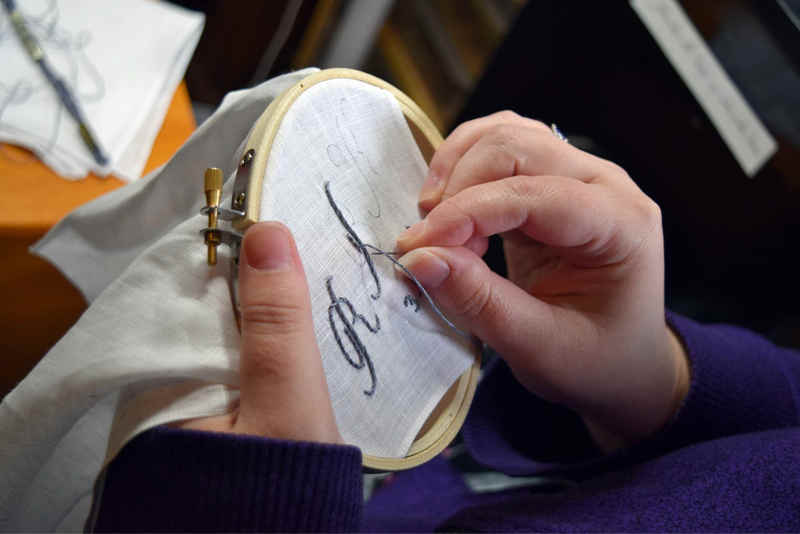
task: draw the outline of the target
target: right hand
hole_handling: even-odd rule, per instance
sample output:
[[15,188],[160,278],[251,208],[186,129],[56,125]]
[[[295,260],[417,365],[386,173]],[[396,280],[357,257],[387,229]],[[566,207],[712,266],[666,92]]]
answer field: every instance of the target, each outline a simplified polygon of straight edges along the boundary
[[[674,414],[688,391],[688,366],[682,346],[665,323],[663,242],[660,210],[617,165],[584,152],[556,138],[546,125],[506,111],[462,124],[442,144],[431,161],[430,172],[420,196],[420,206],[430,213],[398,238],[398,249],[407,253],[399,260],[420,280],[447,316],[499,351],[523,386],[544,398],[570,407],[582,416],[597,443],[606,450],[626,446],[659,430]],[[488,235],[501,234],[510,278],[505,279],[492,272],[480,258],[486,249]]]

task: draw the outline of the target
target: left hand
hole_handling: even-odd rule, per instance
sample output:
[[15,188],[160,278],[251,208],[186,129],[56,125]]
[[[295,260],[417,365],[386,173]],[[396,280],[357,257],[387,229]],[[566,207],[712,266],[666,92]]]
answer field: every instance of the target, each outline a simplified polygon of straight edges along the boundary
[[342,443],[333,412],[319,350],[314,333],[308,287],[301,261],[289,230],[280,223],[269,222],[255,224],[245,234],[242,247],[239,275],[239,297],[241,317],[240,401],[233,413],[180,422],[177,426],[190,429],[253,435],[302,441]]
[[[445,314],[459,326],[470,331],[500,352],[521,384],[544,399],[569,407],[581,416],[598,445],[609,451],[632,444],[657,432],[673,417],[689,390],[689,363],[679,340],[666,324],[664,305],[664,260],[660,210],[619,166],[581,151],[557,138],[546,125],[506,111],[460,125],[438,148],[430,164],[430,174],[420,195],[420,207],[430,213],[398,238],[397,250],[406,253],[399,260],[426,288]],[[506,280],[490,270],[480,257],[486,251],[488,235],[502,235],[509,276]]]

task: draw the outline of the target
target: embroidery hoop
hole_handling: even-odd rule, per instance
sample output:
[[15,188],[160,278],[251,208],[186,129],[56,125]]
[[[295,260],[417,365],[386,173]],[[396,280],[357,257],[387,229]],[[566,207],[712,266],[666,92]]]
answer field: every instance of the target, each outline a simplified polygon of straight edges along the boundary
[[[224,209],[211,202],[202,212],[209,215],[209,228],[205,230],[206,242],[230,244],[234,251],[234,257],[238,256],[238,234],[216,229],[217,217],[230,221],[234,229],[241,233],[260,220],[260,208],[266,168],[272,145],[284,117],[299,96],[314,85],[333,79],[351,79],[386,90],[395,97],[424,159],[428,162],[443,139],[433,123],[407,95],[381,79],[356,70],[338,68],[319,71],[304,78],[272,101],[256,122],[244,148],[234,180],[231,209]],[[402,458],[381,457],[364,454],[362,463],[366,470],[393,471],[412,468],[429,460],[443,450],[453,439],[462,426],[473,398],[480,370],[480,344],[475,343],[473,364],[454,382],[428,417],[415,438],[406,456]],[[236,289],[232,282],[231,291],[234,296]],[[209,187],[206,183],[207,200]],[[209,249],[209,264],[212,255]],[[219,191],[215,197],[219,202]]]

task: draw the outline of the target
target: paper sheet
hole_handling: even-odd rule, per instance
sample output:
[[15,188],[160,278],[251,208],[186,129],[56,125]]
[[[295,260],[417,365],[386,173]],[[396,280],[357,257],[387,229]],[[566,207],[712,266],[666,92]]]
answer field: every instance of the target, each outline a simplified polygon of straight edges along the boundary
[[112,173],[120,178],[130,180],[140,177],[175,90],[180,82],[201,34],[204,18],[202,14],[189,11],[167,3],[144,0],[80,0],[20,0],[17,5],[56,73],[71,89],[111,164],[102,169],[94,160],[78,134],[77,125],[65,109],[44,76],[22,47],[5,10],[0,9],[0,64],[3,68],[0,83],[0,141],[22,145],[32,150],[49,166],[64,177],[81,178],[91,171],[101,174]]

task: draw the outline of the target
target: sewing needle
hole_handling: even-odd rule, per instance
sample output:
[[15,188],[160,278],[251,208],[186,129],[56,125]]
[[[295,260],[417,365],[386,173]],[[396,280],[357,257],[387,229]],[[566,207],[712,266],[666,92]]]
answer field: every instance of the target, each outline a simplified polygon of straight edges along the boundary
[[109,162],[92,134],[87,121],[76,100],[65,83],[56,75],[48,63],[43,49],[28,28],[20,11],[17,7],[14,0],[0,0],[8,14],[15,31],[31,59],[37,64],[67,110],[76,122],[79,128],[79,135],[99,165],[104,166]]

